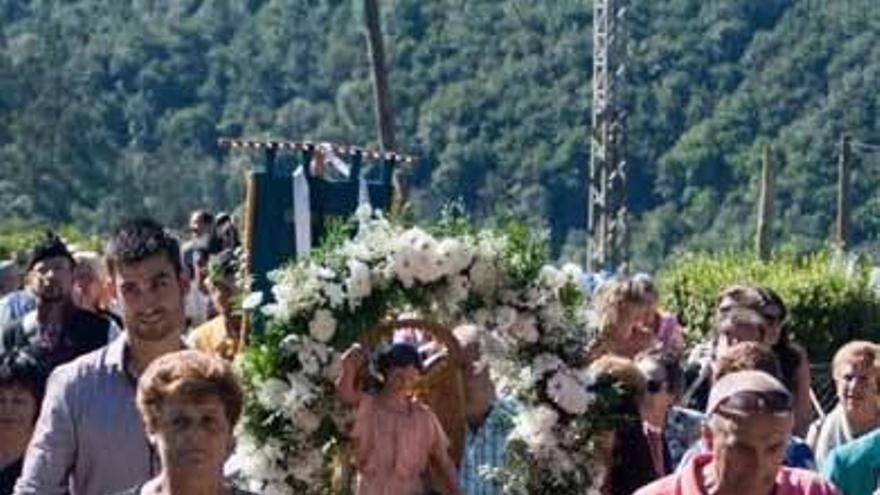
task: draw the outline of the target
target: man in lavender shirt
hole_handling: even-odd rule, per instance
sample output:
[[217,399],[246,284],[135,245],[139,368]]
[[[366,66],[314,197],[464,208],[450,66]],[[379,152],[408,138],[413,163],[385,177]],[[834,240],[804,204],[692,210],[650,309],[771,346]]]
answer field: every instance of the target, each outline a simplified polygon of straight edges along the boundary
[[181,271],[179,245],[157,222],[147,219],[137,219],[125,223],[114,232],[107,246],[107,261],[126,331],[111,343],[56,369],[50,377],[40,415],[27,451],[21,476],[15,486],[14,495],[102,495],[119,492],[147,481],[160,469],[144,432],[144,427],[135,403],[137,377],[156,357],[182,348],[181,331],[184,326],[184,296],[188,284]]

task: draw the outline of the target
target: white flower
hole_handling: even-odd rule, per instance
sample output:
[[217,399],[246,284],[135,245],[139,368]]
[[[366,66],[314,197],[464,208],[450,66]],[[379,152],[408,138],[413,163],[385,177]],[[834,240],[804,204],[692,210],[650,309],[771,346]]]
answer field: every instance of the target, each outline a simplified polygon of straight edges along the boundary
[[468,278],[462,275],[453,275],[448,280],[447,286],[444,292],[446,303],[449,307],[454,307],[467,299],[470,291],[470,282]]
[[338,308],[346,301],[346,295],[342,285],[337,283],[328,283],[323,286],[323,291],[332,308]]
[[558,356],[548,353],[544,353],[537,356],[532,362],[531,371],[535,377],[540,377],[550,372],[556,371],[563,367],[564,363]]
[[563,370],[556,373],[547,383],[547,395],[561,408],[568,413],[577,415],[586,413],[590,402],[590,398],[583,383],[576,378],[569,370]]
[[324,378],[331,382],[335,382],[341,372],[341,354],[337,353],[333,353],[329,359],[329,363],[325,366],[324,371]]
[[446,238],[439,242],[436,249],[438,261],[443,268],[444,274],[451,275],[459,274],[471,264],[473,258],[473,254],[469,247],[463,242],[457,239],[451,238]]
[[567,279],[566,282],[574,285],[578,287],[582,287],[585,279],[585,275],[581,267],[572,263],[568,263],[562,266],[562,271],[565,275]]
[[320,450],[315,449],[307,452],[295,459],[291,459],[291,474],[297,479],[306,483],[313,484],[320,481],[321,473],[323,466],[323,456]]
[[482,258],[478,258],[471,267],[469,273],[471,282],[473,287],[476,292],[485,298],[491,297],[494,293],[499,284],[499,273],[494,261]]
[[300,408],[292,415],[291,419],[294,425],[301,430],[307,435],[313,434],[321,426],[321,418],[311,410],[304,408]]
[[315,314],[309,325],[309,331],[311,336],[317,341],[325,343],[329,342],[335,334],[337,323],[331,312],[325,309],[319,309]]
[[559,289],[563,287],[567,281],[566,274],[551,265],[546,265],[541,268],[539,275],[539,280],[546,286],[552,289]]
[[357,260],[349,260],[348,265],[350,276],[344,281],[348,291],[349,303],[352,308],[357,308],[361,300],[369,296],[372,290],[371,283],[371,272],[369,266],[362,262]]
[[539,457],[546,457],[558,444],[554,429],[558,421],[558,413],[549,406],[541,405],[534,409],[530,409],[520,413],[514,420],[515,427],[510,434],[511,438],[521,439],[528,445],[531,452]]
[[526,315],[520,315],[513,324],[509,327],[508,332],[518,340],[531,344],[536,343],[540,337],[537,326],[536,318],[533,315],[530,314]]
[[509,306],[502,306],[497,309],[495,316],[496,325],[498,330],[503,331],[507,331],[516,323],[518,316],[517,310]]
[[415,250],[408,245],[394,251],[389,260],[390,268],[395,277],[400,280],[405,288],[412,288],[416,275],[415,262]]
[[317,394],[314,383],[308,378],[301,374],[291,373],[287,375],[289,387],[285,395],[281,410],[290,418],[294,417],[302,409],[317,398]]
[[277,410],[284,406],[285,399],[285,395],[290,389],[289,385],[282,380],[275,378],[270,378],[258,387],[256,398],[259,404],[269,411]]

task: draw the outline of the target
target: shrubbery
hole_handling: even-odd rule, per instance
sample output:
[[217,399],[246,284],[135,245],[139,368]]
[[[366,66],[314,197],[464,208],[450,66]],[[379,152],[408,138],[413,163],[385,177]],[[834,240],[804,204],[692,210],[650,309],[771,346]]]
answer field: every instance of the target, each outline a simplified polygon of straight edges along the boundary
[[[0,259],[8,259],[13,258],[21,263],[25,262],[31,248],[45,236],[48,227],[30,223],[15,221],[7,221],[0,224]],[[71,249],[92,250],[100,251],[102,247],[101,239],[96,236],[84,234],[71,226],[54,229],[68,244]]]
[[709,254],[687,254],[672,258],[658,277],[665,309],[677,314],[687,328],[687,337],[690,342],[700,339],[711,331],[713,312],[716,297],[723,288],[737,283],[761,285],[773,288],[783,297],[789,311],[787,327],[799,343],[804,346],[813,362],[828,361],[842,344],[856,338],[880,340],[877,322],[880,315],[880,296],[870,288],[870,265],[859,261],[846,262],[826,251],[807,256],[781,255],[767,262],[760,262],[750,254],[728,252]]

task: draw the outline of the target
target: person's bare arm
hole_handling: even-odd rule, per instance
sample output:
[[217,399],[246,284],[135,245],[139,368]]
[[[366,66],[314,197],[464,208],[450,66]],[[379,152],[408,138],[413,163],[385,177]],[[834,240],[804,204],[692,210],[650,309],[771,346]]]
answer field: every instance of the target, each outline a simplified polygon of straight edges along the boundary
[[814,418],[814,412],[812,403],[810,398],[811,388],[811,378],[808,360],[803,356],[801,363],[796,371],[796,387],[795,396],[796,400],[795,409],[795,423],[793,431],[794,434],[802,437],[807,434],[810,425]]
[[462,495],[458,485],[458,474],[454,464],[447,450],[441,442],[437,442],[432,450],[431,457],[435,465],[440,470],[440,480],[442,484],[441,489],[443,495]]
[[341,359],[341,372],[336,383],[337,395],[344,405],[351,407],[356,407],[360,404],[361,392],[357,389],[356,382],[358,372],[367,360],[363,348],[355,342],[343,355]]

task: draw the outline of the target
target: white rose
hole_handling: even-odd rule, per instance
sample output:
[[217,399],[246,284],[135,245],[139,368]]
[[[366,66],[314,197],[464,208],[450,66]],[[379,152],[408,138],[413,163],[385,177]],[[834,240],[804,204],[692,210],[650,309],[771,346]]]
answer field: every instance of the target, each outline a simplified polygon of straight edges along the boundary
[[407,288],[411,288],[414,282],[416,275],[416,269],[415,250],[409,246],[405,246],[400,249],[395,251],[391,256],[390,260],[390,268],[397,279]]
[[519,340],[531,344],[536,343],[540,337],[537,327],[537,323],[535,317],[532,315],[519,316],[513,325],[509,327],[509,333]]
[[497,329],[501,331],[507,331],[516,323],[518,315],[517,311],[513,308],[509,306],[501,306],[496,310],[495,319]]
[[371,284],[371,272],[369,266],[362,262],[355,260],[349,260],[348,265],[350,276],[344,281],[348,291],[349,301],[350,305],[355,308],[359,305],[360,301],[370,295],[372,289]]
[[310,335],[317,341],[325,343],[329,342],[335,334],[337,323],[331,312],[325,309],[319,309],[315,314],[309,325]]
[[442,240],[437,246],[437,255],[442,264],[445,269],[445,273],[450,275],[459,274],[471,264],[473,258],[473,254],[469,247],[458,239],[450,238]]

